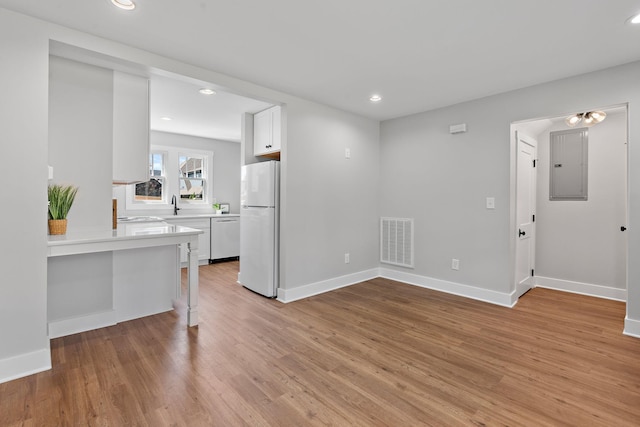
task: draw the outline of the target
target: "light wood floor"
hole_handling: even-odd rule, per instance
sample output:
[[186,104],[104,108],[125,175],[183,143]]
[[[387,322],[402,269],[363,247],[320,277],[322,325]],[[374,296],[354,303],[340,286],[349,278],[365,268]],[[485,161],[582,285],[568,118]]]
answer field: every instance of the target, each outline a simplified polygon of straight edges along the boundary
[[536,288],[523,297],[513,310],[381,279],[377,279],[287,305],[258,296],[236,284],[237,262],[201,267],[200,326],[186,329],[184,303],[176,311],[128,322],[116,326],[52,340],[53,370],[0,385],[0,426],[260,426],[264,425],[405,426],[429,425],[624,426],[640,425],[640,340],[622,335],[625,304]]

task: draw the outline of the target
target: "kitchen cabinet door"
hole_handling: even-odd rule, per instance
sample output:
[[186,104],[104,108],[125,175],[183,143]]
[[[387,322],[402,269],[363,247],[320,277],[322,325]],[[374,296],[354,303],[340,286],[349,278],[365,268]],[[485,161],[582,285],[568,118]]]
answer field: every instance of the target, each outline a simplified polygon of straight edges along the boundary
[[254,117],[254,155],[257,156],[280,152],[281,146],[281,106],[275,106],[255,114]]
[[149,177],[149,84],[146,78],[114,70],[113,79],[113,183],[124,184],[147,181]]
[[272,132],[272,140],[270,150],[273,152],[280,152],[281,148],[281,106],[276,106],[271,108]]

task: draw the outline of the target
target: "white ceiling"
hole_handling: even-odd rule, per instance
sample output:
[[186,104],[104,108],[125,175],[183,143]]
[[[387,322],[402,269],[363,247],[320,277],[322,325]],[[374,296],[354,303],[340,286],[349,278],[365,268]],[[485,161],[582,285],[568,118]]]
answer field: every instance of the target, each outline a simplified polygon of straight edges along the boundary
[[[640,59],[640,26],[625,25],[625,20],[640,10],[640,0],[591,1],[579,0],[547,0],[525,1],[503,0],[325,0],[319,3],[296,0],[193,1],[159,0],[136,0],[138,6],[132,13],[117,9],[107,0],[0,0],[0,6],[236,77],[275,89],[380,120],[406,115],[510,90],[634,61]],[[377,105],[367,100],[372,93],[379,93],[384,99]]]
[[[244,112],[254,113],[268,108],[271,104],[232,94],[219,91],[214,95],[204,95],[198,92],[204,85],[195,84],[158,76],[152,75],[150,81],[150,128],[154,130],[238,142],[241,138],[241,117]],[[162,117],[170,117],[170,121],[163,120]]]

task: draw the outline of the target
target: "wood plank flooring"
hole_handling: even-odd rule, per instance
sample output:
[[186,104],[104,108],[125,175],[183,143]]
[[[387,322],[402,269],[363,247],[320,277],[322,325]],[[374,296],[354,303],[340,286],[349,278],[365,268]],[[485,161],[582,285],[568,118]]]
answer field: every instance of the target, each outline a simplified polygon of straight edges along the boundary
[[238,262],[200,266],[200,326],[186,329],[184,301],[178,303],[175,311],[51,341],[53,370],[0,385],[0,426],[425,426],[640,426],[640,340],[622,335],[625,307],[623,303],[535,288],[523,297],[513,310],[386,280],[377,279],[286,305],[252,293],[236,284]]

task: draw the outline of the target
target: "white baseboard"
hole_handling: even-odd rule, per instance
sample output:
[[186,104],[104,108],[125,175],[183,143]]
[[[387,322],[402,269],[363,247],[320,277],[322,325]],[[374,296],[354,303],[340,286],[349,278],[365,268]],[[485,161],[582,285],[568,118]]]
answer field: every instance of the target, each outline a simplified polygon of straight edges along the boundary
[[[118,314],[116,323],[124,322],[141,318],[171,311],[175,310],[174,309],[173,305],[169,305],[161,308],[154,308],[150,310],[142,311],[132,314],[123,315],[119,312],[115,312]],[[111,326],[110,324],[105,326]],[[95,327],[91,329],[96,329]]]
[[[286,303],[302,299],[378,277],[385,278],[412,285],[482,301],[506,307],[513,307],[517,302],[516,291],[505,293],[476,287],[396,270],[384,268],[368,270],[323,281],[288,290],[282,288],[278,289],[278,300]],[[536,287],[552,289],[619,301],[626,301],[627,293],[625,289],[616,288],[597,285],[536,276]],[[630,330],[637,331],[632,326]]]
[[539,287],[563,291],[590,296],[619,301],[626,301],[627,297],[627,293],[626,289],[616,288],[598,285],[551,278],[547,277],[535,276],[536,286]]
[[637,338],[640,338],[640,320],[629,319],[628,317],[625,317],[625,320],[623,334]]
[[379,276],[379,269],[375,268],[334,278],[319,282],[314,283],[288,290],[289,289],[278,288],[277,300],[286,303],[291,302],[316,295],[333,290],[348,286],[375,278]]
[[51,359],[50,350],[48,347],[43,349],[28,353],[0,360],[0,383],[6,382],[51,369]]
[[51,339],[100,328],[115,325],[117,322],[116,310],[108,310],[105,311],[88,315],[58,320],[50,321],[48,325],[49,338]]
[[507,307],[513,307],[518,300],[514,296],[516,291],[509,293],[504,293],[442,280],[391,269],[380,268],[380,277],[397,281],[412,285],[439,291]]
[[509,293],[502,293],[475,287],[394,270],[382,268],[375,268],[295,288],[290,290],[279,288],[277,299],[282,302],[287,303],[295,301],[376,278],[381,277],[412,285],[457,295],[507,307],[513,307],[518,299],[514,298],[515,292]]

